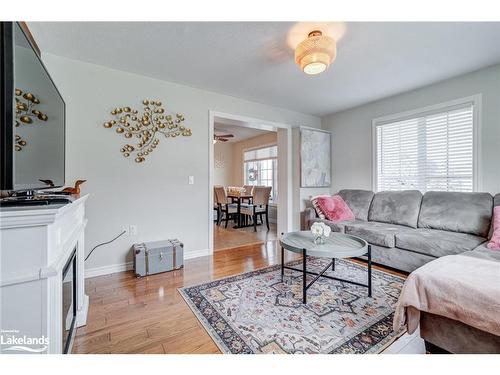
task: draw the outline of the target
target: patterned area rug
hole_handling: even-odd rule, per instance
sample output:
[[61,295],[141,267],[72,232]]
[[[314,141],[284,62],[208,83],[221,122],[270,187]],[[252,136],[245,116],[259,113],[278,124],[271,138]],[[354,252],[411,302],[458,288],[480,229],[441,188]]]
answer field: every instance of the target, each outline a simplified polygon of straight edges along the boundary
[[[302,305],[301,273],[285,269],[285,280],[281,282],[279,265],[203,284],[178,289],[187,303],[223,353],[379,353],[403,333],[391,330],[394,310],[405,279],[374,269],[372,274],[373,298],[367,298],[367,288],[324,278],[320,278],[308,291],[308,304]],[[367,267],[350,261],[338,260],[334,271],[326,273],[341,278],[366,283]],[[318,271],[326,266],[328,259],[308,258],[308,270]],[[302,261],[295,261],[288,265],[297,266]]]

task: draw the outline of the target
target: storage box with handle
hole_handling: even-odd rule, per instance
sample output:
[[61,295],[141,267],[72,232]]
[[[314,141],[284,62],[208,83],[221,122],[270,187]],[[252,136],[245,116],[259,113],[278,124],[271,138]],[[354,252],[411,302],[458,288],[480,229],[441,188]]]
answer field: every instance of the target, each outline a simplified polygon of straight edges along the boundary
[[134,269],[136,276],[140,277],[169,271],[181,268],[183,267],[183,243],[176,239],[170,239],[169,240],[141,243],[135,244],[133,248],[134,258]]

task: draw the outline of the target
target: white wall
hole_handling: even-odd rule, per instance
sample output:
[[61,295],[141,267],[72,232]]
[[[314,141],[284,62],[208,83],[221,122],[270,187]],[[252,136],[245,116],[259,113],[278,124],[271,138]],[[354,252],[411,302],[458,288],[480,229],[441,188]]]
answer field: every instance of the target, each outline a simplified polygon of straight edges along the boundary
[[217,142],[214,146],[214,175],[213,177],[214,185],[229,186],[236,184],[234,176],[234,171],[235,157],[234,148],[232,143]]
[[372,189],[372,134],[371,123],[374,118],[406,111],[444,102],[477,94],[482,94],[481,133],[479,143],[482,174],[480,183],[482,190],[492,193],[500,193],[500,65],[495,65],[481,70],[388,98],[327,116],[322,121],[323,128],[332,131],[332,192],[344,188],[353,188]]
[[[207,215],[209,195],[208,181],[209,165],[208,151],[209,143],[209,110],[234,114],[297,126],[321,127],[321,120],[316,117],[219,94],[69,59],[49,54],[43,54],[44,62],[66,101],[67,119],[66,183],[71,184],[75,179],[84,178],[89,181],[82,186],[83,193],[91,193],[87,207],[88,226],[86,232],[87,251],[96,244],[110,239],[120,232],[122,225],[138,224],[138,235],[120,238],[112,244],[98,249],[86,263],[86,268],[104,267],[98,271],[106,272],[115,269],[113,265],[131,261],[130,248],[133,243],[176,237],[184,241],[187,256],[206,254],[209,245]],[[140,103],[144,98],[161,100],[169,110],[185,114],[186,123],[192,130],[193,136],[162,140],[159,146],[142,165],[122,157],[119,151],[123,143],[123,137],[119,137],[113,130],[105,129],[102,124],[111,118],[109,112],[114,106],[132,106],[140,109]],[[298,201],[294,203],[293,217],[298,222],[299,210]],[[194,175],[195,185],[188,185],[188,175]],[[294,174],[299,166],[293,165]],[[296,184],[294,190],[300,191]]]

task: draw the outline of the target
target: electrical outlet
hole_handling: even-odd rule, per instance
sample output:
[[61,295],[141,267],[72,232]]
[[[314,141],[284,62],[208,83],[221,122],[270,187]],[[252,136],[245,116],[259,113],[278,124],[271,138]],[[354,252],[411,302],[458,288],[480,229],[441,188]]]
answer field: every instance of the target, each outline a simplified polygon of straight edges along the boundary
[[194,176],[188,176],[188,184],[193,185],[194,183]]
[[137,235],[138,231],[138,229],[137,225],[130,225],[129,229],[129,234],[134,236]]
[[126,233],[122,236],[128,236],[129,234],[129,227],[127,226],[123,226],[121,227],[121,231],[120,233],[124,232]]

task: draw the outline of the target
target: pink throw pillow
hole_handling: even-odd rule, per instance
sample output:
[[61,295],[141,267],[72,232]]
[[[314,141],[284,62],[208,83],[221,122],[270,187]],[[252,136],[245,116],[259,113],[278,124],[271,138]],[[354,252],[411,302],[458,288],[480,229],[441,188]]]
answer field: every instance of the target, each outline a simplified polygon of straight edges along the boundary
[[500,206],[496,206],[495,208],[494,206],[493,219],[493,234],[490,240],[490,241],[487,245],[488,248],[492,250],[500,250]]
[[321,209],[318,204],[318,198],[328,197],[332,197],[329,195],[320,195],[312,197],[311,196],[310,200],[317,214],[320,219],[324,219],[326,218],[325,214]]
[[355,216],[351,210],[342,198],[338,194],[330,197],[318,197],[317,200],[318,205],[328,220],[335,222],[342,221],[351,221],[355,220]]

